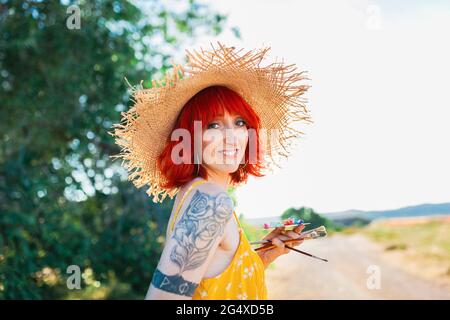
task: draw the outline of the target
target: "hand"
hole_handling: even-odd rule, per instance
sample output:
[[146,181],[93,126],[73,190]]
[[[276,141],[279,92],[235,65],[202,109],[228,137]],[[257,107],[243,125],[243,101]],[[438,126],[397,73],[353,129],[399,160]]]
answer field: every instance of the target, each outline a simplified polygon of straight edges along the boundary
[[[282,255],[289,253],[291,250],[285,247],[283,240],[296,239],[300,238],[300,234],[305,227],[304,224],[296,227],[292,230],[286,231],[284,226],[275,228],[274,230],[264,237],[264,240],[271,240],[275,247],[271,249],[258,251],[257,252],[266,267],[277,258]],[[304,240],[303,239],[296,241],[292,242],[288,245],[294,247],[300,245]]]

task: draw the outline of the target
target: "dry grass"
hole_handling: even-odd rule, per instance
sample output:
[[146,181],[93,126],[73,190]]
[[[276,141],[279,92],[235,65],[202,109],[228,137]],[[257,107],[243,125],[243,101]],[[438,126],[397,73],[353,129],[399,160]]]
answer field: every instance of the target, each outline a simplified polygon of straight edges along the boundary
[[396,262],[412,273],[425,277],[450,283],[450,219],[446,218],[440,219],[401,219],[381,221],[371,224],[365,228],[361,229],[361,232],[373,240],[383,245],[388,257]]

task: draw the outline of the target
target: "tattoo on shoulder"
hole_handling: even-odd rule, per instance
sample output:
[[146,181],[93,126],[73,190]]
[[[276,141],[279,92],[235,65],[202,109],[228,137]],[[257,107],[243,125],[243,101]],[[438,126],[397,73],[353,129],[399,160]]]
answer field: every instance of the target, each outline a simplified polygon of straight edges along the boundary
[[173,232],[172,236],[176,241],[176,245],[172,250],[170,256],[171,261],[180,267],[180,274],[187,270],[192,270],[202,265],[206,260],[215,240],[223,234],[225,226],[230,218],[233,207],[232,201],[226,193],[222,192],[214,196],[196,190],[189,205],[185,211]]
[[180,275],[172,275],[170,276],[163,273],[157,268],[154,273],[152,280],[153,286],[157,288],[174,294],[183,295],[191,297],[194,295],[195,290],[198,286],[198,284],[186,280]]

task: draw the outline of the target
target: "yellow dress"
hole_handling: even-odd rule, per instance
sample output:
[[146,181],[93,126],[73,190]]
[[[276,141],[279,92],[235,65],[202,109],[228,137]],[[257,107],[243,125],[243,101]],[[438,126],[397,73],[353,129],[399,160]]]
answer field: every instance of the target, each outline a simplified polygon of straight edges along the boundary
[[[260,257],[252,248],[243,230],[239,220],[234,211],[232,212],[239,226],[239,245],[231,262],[225,270],[217,276],[210,278],[203,278],[196,289],[192,298],[194,300],[267,300],[267,290],[265,280],[265,267]],[[170,230],[172,231],[179,211],[186,197],[195,185],[208,182],[204,180],[198,180],[193,182],[182,198],[173,218]]]

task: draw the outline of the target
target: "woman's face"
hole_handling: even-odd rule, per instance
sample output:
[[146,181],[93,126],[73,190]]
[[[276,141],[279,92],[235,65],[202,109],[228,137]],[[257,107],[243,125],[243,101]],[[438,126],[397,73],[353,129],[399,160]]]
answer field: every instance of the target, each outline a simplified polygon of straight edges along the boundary
[[218,173],[222,173],[227,174],[235,172],[238,168],[240,163],[244,163],[245,152],[248,141],[248,133],[247,124],[241,116],[237,115],[232,115],[226,113],[222,116],[218,116],[204,126],[202,139],[203,147],[203,158],[202,165],[211,171],[211,169]]

